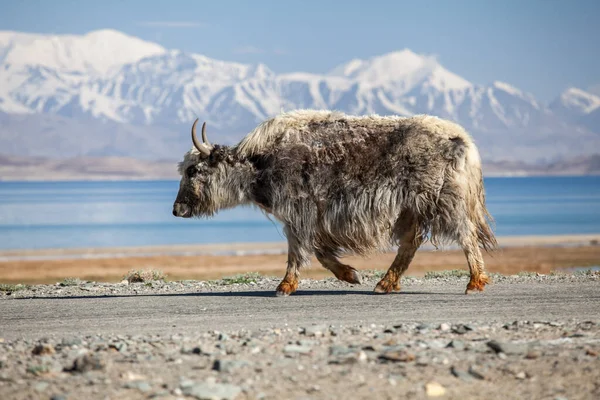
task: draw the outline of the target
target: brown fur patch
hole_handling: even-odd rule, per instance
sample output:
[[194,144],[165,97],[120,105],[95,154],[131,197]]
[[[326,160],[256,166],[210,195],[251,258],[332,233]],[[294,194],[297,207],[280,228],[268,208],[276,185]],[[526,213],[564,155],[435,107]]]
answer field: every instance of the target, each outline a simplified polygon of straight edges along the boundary
[[298,281],[297,279],[289,281],[287,280],[290,279],[286,277],[278,286],[276,290],[278,296],[288,296],[296,291],[298,287]]
[[471,277],[466,289],[465,294],[468,294],[469,291],[482,291],[484,290],[484,286],[490,283],[490,281],[489,277],[483,274],[481,274],[475,277]]
[[400,276],[396,272],[392,270],[388,270],[388,271],[384,277],[375,287],[374,292],[379,293],[389,293],[393,291],[400,291],[400,282],[399,284]]

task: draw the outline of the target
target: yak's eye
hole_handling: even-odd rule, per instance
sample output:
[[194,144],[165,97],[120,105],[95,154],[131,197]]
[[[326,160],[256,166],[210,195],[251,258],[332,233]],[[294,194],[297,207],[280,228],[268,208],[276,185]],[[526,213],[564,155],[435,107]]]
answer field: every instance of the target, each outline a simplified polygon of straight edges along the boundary
[[198,172],[198,171],[195,165],[191,166],[186,169],[186,175],[189,177],[194,177]]

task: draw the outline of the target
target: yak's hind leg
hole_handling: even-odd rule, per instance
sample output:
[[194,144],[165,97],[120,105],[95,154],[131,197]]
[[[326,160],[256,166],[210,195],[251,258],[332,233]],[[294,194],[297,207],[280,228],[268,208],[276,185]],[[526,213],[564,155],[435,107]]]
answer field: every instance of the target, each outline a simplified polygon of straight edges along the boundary
[[301,244],[288,226],[283,228],[288,240],[288,257],[286,274],[276,290],[277,296],[287,296],[297,291],[299,274],[302,267],[307,266],[310,262],[310,254]]
[[322,265],[325,268],[329,270],[340,280],[353,284],[361,284],[361,279],[359,274],[357,270],[348,265],[341,263],[332,253],[324,251],[316,251],[315,254],[318,260]]
[[410,224],[400,237],[398,250],[395,258],[388,270],[386,274],[377,285],[374,290],[377,293],[387,293],[400,290],[400,278],[408,268],[417,250],[422,243],[422,239],[421,236],[417,236],[417,224],[411,219],[409,219]]
[[491,283],[485,271],[483,258],[480,250],[478,244],[475,234],[473,233],[460,242],[466,257],[470,272],[470,280],[464,293],[467,294],[471,291],[483,291],[486,284]]

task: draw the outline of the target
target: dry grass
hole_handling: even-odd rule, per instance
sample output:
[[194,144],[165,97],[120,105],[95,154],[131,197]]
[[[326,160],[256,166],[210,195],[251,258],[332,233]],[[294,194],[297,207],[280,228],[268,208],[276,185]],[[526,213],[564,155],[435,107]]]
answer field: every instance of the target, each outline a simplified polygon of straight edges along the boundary
[[[282,276],[285,272],[286,254],[266,254],[262,255],[233,256],[219,255],[188,256],[182,255],[166,255],[146,257],[136,256],[129,257],[11,261],[0,262],[0,283],[55,283],[69,277],[86,280],[116,282],[121,280],[133,271],[152,270],[167,274],[170,280],[194,279],[211,280],[254,272],[270,276]],[[541,246],[507,247],[490,255],[484,253],[487,272],[507,275],[517,274],[523,271],[547,274],[563,268],[600,265],[600,246],[585,245],[568,247],[547,247]],[[443,251],[434,251],[422,250],[417,253],[407,273],[411,276],[423,276],[427,273],[452,270],[468,271],[464,254],[461,250]],[[375,254],[371,258],[347,257],[342,261],[370,274],[387,269],[395,257],[394,253]],[[313,259],[313,266],[302,271],[302,277],[318,278],[331,277],[331,273],[323,268]],[[150,275],[150,279],[161,279],[160,275],[154,276]]]
[[14,292],[28,288],[28,285],[20,284],[0,284],[0,292],[4,292],[9,293]]
[[163,281],[166,279],[166,275],[160,270],[155,270],[148,269],[144,270],[132,270],[128,271],[123,278],[123,280],[127,280],[130,283],[141,283],[145,282],[150,283],[154,281]]

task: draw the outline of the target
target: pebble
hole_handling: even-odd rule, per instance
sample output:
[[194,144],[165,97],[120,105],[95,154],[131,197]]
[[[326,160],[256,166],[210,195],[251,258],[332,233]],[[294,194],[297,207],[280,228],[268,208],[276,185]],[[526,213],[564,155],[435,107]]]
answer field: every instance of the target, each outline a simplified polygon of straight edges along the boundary
[[312,337],[316,337],[323,336],[326,331],[328,330],[327,326],[323,325],[311,325],[313,326],[306,327],[304,328],[303,333],[307,336]]
[[486,378],[486,374],[483,368],[479,366],[475,365],[471,365],[469,368],[468,373],[475,378],[481,380],[485,380]]
[[410,362],[415,360],[415,355],[404,350],[393,350],[382,353],[379,358],[387,361],[400,362]]
[[94,370],[106,370],[106,362],[98,355],[85,354],[80,356],[75,359],[72,366],[67,370],[71,372],[76,372],[80,373],[87,372]]
[[465,349],[465,345],[463,341],[457,340],[453,340],[448,344],[448,348],[449,347],[456,349],[454,350],[461,351]]
[[525,356],[526,359],[532,359],[530,360],[536,359],[542,356],[542,353],[538,350],[528,350]]
[[463,324],[459,324],[452,327],[452,332],[458,334],[465,334],[470,331],[473,331],[474,329],[472,326]]
[[598,356],[599,353],[596,351],[591,349],[587,349],[586,351],[586,355],[594,357]]
[[431,397],[440,397],[445,395],[446,393],[446,389],[440,384],[436,382],[430,382],[425,385],[426,396]]
[[63,338],[61,341],[61,345],[65,347],[70,347],[82,345],[83,341],[79,338],[78,338],[72,337],[74,338]]
[[450,370],[453,376],[467,382],[473,381],[473,377],[467,372],[454,366],[452,366]]
[[352,348],[345,346],[338,345],[334,345],[329,347],[329,354],[333,356],[338,356],[350,354],[356,351]]
[[528,345],[524,343],[505,342],[501,342],[494,340],[487,342],[487,346],[489,347],[497,353],[503,353],[509,355],[518,355],[525,354],[528,350]]
[[446,323],[443,323],[439,325],[439,330],[445,332],[450,330],[451,328],[451,326],[450,325]]
[[124,386],[125,388],[130,389],[136,389],[141,391],[142,392],[146,393],[152,390],[152,389],[151,385],[147,382],[143,381],[134,381],[130,382],[127,382]]
[[45,382],[40,382],[36,384],[35,383],[34,389],[35,391],[40,392],[45,392],[49,385],[49,383]]
[[37,355],[51,355],[55,353],[55,350],[53,346],[49,344],[37,344],[32,351],[32,354]]
[[204,383],[194,384],[193,385],[182,389],[182,394],[194,397],[199,400],[214,400],[218,399],[223,400],[232,400],[241,392],[241,388],[231,384],[224,384],[209,382]]
[[344,365],[349,364],[364,363],[368,361],[368,357],[366,353],[361,350],[360,352],[343,355],[329,361],[330,364],[335,364]]
[[286,345],[283,350],[285,354],[286,353],[291,354],[295,353],[300,354],[309,354],[312,350],[312,348],[308,346],[292,345]]
[[224,360],[218,359],[214,361],[212,369],[219,372],[228,373],[240,368],[246,367],[251,365],[251,363],[245,360]]

